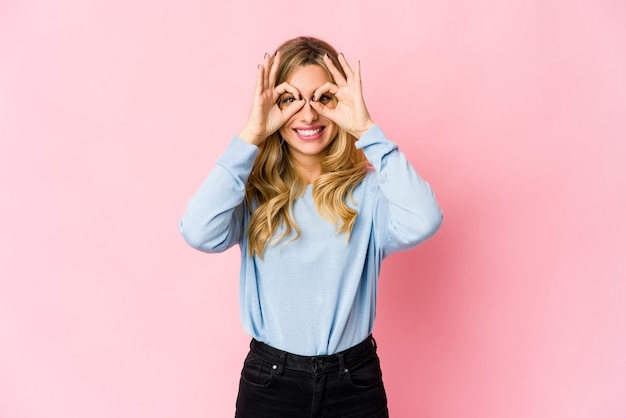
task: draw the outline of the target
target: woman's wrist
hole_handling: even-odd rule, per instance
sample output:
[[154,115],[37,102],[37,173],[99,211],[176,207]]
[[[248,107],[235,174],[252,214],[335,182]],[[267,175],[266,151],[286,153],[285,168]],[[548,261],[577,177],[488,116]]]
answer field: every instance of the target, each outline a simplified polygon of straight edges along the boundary
[[246,142],[253,145],[257,145],[258,146],[263,140],[264,139],[244,128],[239,132],[238,136]]
[[351,132],[351,133],[354,137],[358,139],[376,124],[370,119],[357,131]]

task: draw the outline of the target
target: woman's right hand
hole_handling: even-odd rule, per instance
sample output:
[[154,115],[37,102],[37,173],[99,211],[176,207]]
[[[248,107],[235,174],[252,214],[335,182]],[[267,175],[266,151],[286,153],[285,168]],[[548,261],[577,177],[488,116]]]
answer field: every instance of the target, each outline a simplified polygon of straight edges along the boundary
[[[266,54],[262,65],[258,67],[255,92],[251,111],[246,125],[238,135],[250,144],[259,145],[270,135],[275,132],[288,120],[303,107],[305,102],[302,98],[300,92],[286,81],[275,87],[276,76],[280,60],[280,51],[273,58]],[[289,106],[278,106],[277,103],[282,94],[293,99]]]

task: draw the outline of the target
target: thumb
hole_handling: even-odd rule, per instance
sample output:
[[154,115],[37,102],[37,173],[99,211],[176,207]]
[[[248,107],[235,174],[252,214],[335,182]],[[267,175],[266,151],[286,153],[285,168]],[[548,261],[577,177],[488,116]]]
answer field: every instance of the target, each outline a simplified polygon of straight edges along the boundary
[[310,101],[310,104],[313,109],[320,115],[327,117],[334,121],[334,109],[330,109],[330,108],[316,101]]
[[288,120],[290,118],[303,108],[305,104],[305,100],[301,99],[300,100],[296,100],[292,103],[283,111],[282,110],[284,120]]

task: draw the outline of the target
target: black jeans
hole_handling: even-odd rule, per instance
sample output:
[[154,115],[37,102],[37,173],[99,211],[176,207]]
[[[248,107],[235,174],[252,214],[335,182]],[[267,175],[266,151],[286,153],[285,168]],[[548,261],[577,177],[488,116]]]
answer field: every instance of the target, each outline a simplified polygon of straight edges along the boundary
[[358,345],[337,354],[311,357],[295,355],[276,349],[253,339],[242,370],[236,406],[236,418],[388,418],[387,402],[375,340],[370,336]]

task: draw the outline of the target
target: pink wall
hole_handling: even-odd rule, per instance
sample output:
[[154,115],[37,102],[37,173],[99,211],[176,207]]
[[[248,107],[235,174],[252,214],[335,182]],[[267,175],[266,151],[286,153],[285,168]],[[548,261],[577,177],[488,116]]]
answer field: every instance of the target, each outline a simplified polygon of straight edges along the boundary
[[440,234],[417,250],[392,256],[384,265],[376,330],[393,416],[438,418],[619,417],[626,416],[626,221],[626,163],[626,3],[620,1],[511,0],[506,2],[468,1],[375,1],[235,2],[139,0],[5,0],[0,6],[0,418],[232,417],[240,366],[248,341],[239,324],[237,305],[238,251],[208,257],[187,247],[177,233],[177,220],[185,205],[231,137],[246,120],[257,62],[285,39],[304,33],[323,37],[363,67],[365,95],[374,118],[401,147],[435,189],[447,217]]

